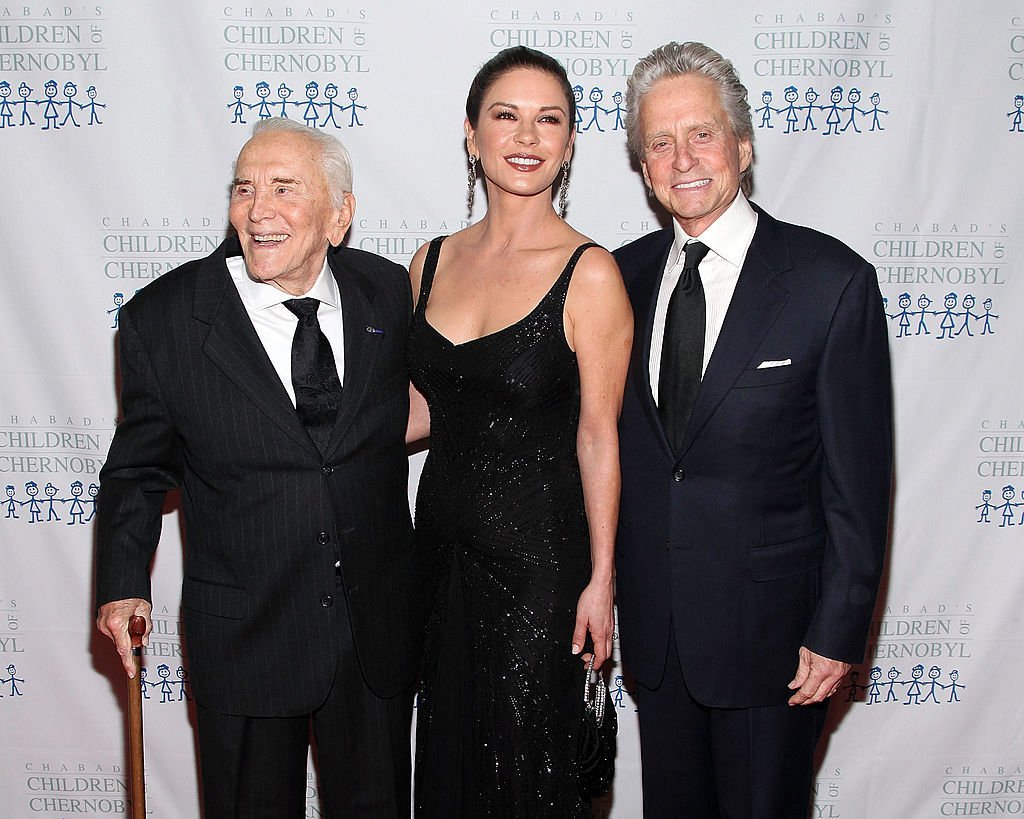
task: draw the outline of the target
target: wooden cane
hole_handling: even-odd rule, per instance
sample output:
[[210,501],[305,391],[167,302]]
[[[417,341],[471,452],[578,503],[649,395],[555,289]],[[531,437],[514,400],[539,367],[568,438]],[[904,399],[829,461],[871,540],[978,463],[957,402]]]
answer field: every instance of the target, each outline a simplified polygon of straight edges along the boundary
[[129,618],[128,631],[131,639],[134,668],[134,675],[128,682],[129,749],[132,819],[144,819],[146,814],[145,797],[145,788],[141,674],[142,639],[145,634],[147,625],[144,617],[135,615]]

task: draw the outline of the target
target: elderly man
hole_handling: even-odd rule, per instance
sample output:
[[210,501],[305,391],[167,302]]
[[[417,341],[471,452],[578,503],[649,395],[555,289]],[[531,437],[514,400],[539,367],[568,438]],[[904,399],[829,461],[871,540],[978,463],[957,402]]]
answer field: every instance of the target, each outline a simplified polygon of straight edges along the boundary
[[623,657],[638,681],[645,817],[806,817],[814,751],[824,722],[826,703],[851,665],[861,659],[884,561],[890,491],[891,393],[885,318],[873,268],[839,241],[809,229],[782,223],[747,201],[754,146],[747,94],[729,61],[701,43],[670,43],[639,61],[628,84],[628,138],[650,190],[672,217],[672,227],[639,239],[615,252],[633,304],[637,331],[620,424],[623,490],[617,551],[617,584]]
[[404,347],[411,306],[408,278],[400,267],[373,255],[339,246],[354,216],[350,158],[336,138],[281,118],[260,120],[236,161],[229,208],[234,235],[207,258],[186,264],[154,282],[122,308],[119,320],[123,415],[101,474],[98,513],[96,580],[99,630],[113,640],[130,676],[128,618],[151,613],[148,567],[158,543],[163,496],[180,485],[186,522],[182,609],[197,716],[203,797],[206,817],[302,817],[310,723],[315,733],[325,816],[408,816],[410,752],[411,685],[418,666],[423,619],[419,557],[414,547],[407,498],[407,460],[403,443],[409,406]]

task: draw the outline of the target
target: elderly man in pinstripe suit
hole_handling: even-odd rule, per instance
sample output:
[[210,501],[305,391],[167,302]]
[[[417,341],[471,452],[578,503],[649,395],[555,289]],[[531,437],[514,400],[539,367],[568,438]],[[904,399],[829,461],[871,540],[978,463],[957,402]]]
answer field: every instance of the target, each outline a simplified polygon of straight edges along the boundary
[[164,494],[176,486],[182,490],[185,530],[182,612],[197,711],[204,808],[207,818],[304,816],[306,760],[311,723],[316,741],[325,816],[408,816],[410,689],[419,664],[424,610],[421,558],[415,549],[407,501],[407,461],[404,446],[409,397],[403,353],[412,300],[402,268],[374,255],[340,246],[354,214],[349,155],[335,138],[284,119],[260,121],[236,161],[229,217],[236,233],[207,258],[187,263],[146,287],[121,310],[120,346],[122,415],[101,476],[98,512],[96,576],[97,627],[112,640],[131,675],[128,618],[151,611],[149,566],[158,542]]

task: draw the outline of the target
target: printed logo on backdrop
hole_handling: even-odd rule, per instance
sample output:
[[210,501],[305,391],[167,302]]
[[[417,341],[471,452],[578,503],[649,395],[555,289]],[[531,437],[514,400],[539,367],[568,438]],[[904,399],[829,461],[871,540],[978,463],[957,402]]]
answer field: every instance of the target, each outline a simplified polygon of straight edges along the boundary
[[158,705],[173,703],[186,703],[191,700],[191,693],[186,655],[183,649],[181,622],[176,610],[165,605],[155,604],[151,616],[152,626],[148,646],[143,647],[143,656],[147,658],[141,671],[141,689],[143,698],[147,703]]
[[106,321],[111,329],[118,329],[120,309],[135,293],[151,280],[186,262],[207,256],[219,246],[226,235],[228,224],[226,215],[213,216],[182,216],[120,214],[103,216],[97,225],[99,238],[102,275],[112,286],[108,300],[98,318]]
[[45,131],[101,125],[100,109],[108,108],[92,77],[94,73],[107,71],[103,10],[101,6],[37,5],[0,6],[0,129],[30,127]]
[[98,492],[98,474],[110,442],[114,424],[112,419],[52,414],[7,414],[7,424],[0,425],[0,483],[3,487],[0,499],[0,523],[8,525],[86,526],[95,514],[95,499]]
[[752,32],[753,58],[752,71],[758,82],[747,82],[752,91],[760,86],[760,96],[752,99],[752,115],[757,128],[782,134],[812,134],[828,137],[861,134],[884,131],[886,118],[892,113],[883,98],[887,82],[894,77],[892,43],[895,26],[892,14],[884,12],[838,11],[807,13],[779,10],[754,14]]
[[494,53],[508,47],[523,45],[540,50],[555,58],[564,66],[572,84],[577,109],[575,127],[577,134],[619,133],[625,129],[625,83],[635,63],[633,48],[637,19],[636,11],[619,8],[596,9],[592,7],[561,10],[528,6],[490,8],[488,15],[488,47]]
[[263,6],[257,8],[250,6],[225,6],[220,21],[224,54],[223,65],[232,78],[227,90],[225,107],[230,124],[245,126],[258,119],[281,117],[297,120],[310,127],[339,129],[364,126],[371,107],[360,90],[360,80],[370,73],[370,21],[368,9],[343,9],[327,6]]
[[909,220],[874,223],[871,257],[876,269],[892,338],[899,343],[940,343],[945,346],[981,342],[999,332],[1000,323],[1013,319],[1001,305],[1002,288],[1013,273],[1007,259],[1009,236],[1007,224],[965,220],[944,222]]
[[973,514],[976,525],[990,531],[1024,533],[1024,418],[996,418],[982,420],[979,426],[977,452],[978,462],[977,475],[981,480],[973,505],[965,505],[965,511]]
[[934,816],[1024,816],[1024,760],[1009,760],[987,755],[985,760],[965,763],[960,758],[956,763],[946,766],[940,779],[936,797],[938,804]]
[[1009,62],[1008,77],[1014,87],[1009,108],[1005,115],[1004,122],[1008,122],[1008,128],[1009,132],[1024,134],[1024,16],[1017,15],[1010,18],[1008,37],[1008,54]]
[[470,221],[454,219],[445,220],[384,216],[374,219],[357,219],[353,226],[352,246],[386,257],[396,262],[407,265],[416,251],[435,237],[452,233],[468,226]]
[[[24,791],[20,798],[21,809],[15,815],[50,814],[92,814],[125,815],[130,807],[127,779],[120,764],[95,761],[42,760],[34,759],[23,763]],[[8,803],[15,799],[12,795],[7,798]],[[153,807],[150,800],[146,806]]]
[[[14,705],[26,692],[26,681],[24,671],[25,663],[23,662],[26,651],[26,642],[24,636],[24,611],[20,608],[16,599],[8,598],[0,598],[0,662],[0,697],[6,705]],[[19,673],[18,666],[19,662],[22,666],[23,670]]]
[[888,605],[881,618],[871,624],[865,663],[854,667],[842,684],[837,697],[852,703],[905,708],[953,706],[963,702],[973,664],[972,643],[976,611],[972,602]]
[[837,767],[828,770],[824,769],[819,771],[812,785],[812,808],[810,816],[816,819],[837,819],[842,816],[841,811],[842,795],[844,791],[841,769]]

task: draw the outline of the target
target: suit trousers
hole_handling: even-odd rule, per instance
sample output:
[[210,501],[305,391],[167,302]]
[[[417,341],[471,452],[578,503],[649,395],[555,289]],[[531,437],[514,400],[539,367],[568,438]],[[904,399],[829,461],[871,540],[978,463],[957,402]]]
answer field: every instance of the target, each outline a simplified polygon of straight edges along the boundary
[[410,815],[412,690],[392,698],[378,698],[367,686],[360,671],[348,623],[343,623],[339,661],[332,687],[326,701],[310,714],[277,718],[248,717],[214,712],[197,704],[197,727],[204,815],[208,819],[300,819],[306,815],[307,763],[311,726],[315,737],[319,790],[324,818],[406,819]]
[[[674,628],[670,632],[664,677],[657,689],[638,685],[638,700],[644,812],[644,819],[806,819],[809,809],[815,748],[824,726],[828,702],[810,706],[776,706],[722,709],[699,704],[689,693],[680,664]],[[797,657],[793,658],[795,673]]]

